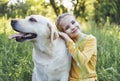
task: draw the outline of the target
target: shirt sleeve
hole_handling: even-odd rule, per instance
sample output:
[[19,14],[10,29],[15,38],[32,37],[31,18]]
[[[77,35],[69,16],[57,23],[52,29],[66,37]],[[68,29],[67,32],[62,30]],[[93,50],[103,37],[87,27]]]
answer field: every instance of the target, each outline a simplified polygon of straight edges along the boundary
[[92,38],[89,38],[83,41],[87,41],[86,42],[84,46],[84,48],[81,52],[80,50],[75,44],[72,40],[67,40],[66,43],[67,47],[73,58],[76,62],[82,64],[82,65],[88,63],[89,60],[91,59],[92,55],[96,55],[96,49],[97,51],[96,47],[97,49],[96,44],[96,38],[94,37],[90,37]]

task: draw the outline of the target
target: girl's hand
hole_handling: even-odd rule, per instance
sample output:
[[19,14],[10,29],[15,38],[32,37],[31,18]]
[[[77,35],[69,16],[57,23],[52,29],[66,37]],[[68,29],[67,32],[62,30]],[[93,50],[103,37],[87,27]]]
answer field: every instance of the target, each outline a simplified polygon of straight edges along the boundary
[[72,40],[67,34],[63,32],[59,32],[59,36],[65,40],[65,41],[68,40]]

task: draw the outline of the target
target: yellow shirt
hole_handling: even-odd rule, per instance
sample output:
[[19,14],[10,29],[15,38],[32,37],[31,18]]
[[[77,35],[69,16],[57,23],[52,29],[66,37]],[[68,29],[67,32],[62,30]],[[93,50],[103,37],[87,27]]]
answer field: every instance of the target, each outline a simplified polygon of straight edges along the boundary
[[72,60],[71,69],[69,77],[69,81],[95,81],[97,79],[96,68],[96,62],[97,54],[96,56],[97,52],[97,42],[95,37],[91,35],[89,35],[84,39],[77,41],[79,42],[74,43],[73,41],[69,40],[66,41],[66,43],[67,47],[73,58]]

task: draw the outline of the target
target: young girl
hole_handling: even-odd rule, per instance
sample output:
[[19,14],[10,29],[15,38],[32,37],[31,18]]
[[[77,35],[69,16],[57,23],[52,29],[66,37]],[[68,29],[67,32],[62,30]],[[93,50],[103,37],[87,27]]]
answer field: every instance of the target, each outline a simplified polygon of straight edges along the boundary
[[70,53],[71,53],[72,59],[71,69],[69,77],[69,81],[97,81],[96,66],[97,50],[97,43],[96,38],[92,35],[88,35],[81,32],[80,27],[81,27],[78,22],[73,15],[68,13],[65,13],[59,16],[58,17],[55,24],[56,24],[57,27],[60,32],[59,33],[60,36],[66,41],[66,45]]

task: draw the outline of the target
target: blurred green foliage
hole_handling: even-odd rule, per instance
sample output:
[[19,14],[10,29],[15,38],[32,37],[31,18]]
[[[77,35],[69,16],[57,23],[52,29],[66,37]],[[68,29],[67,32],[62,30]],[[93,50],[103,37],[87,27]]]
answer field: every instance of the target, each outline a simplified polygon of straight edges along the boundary
[[10,5],[8,7],[8,2],[7,0],[3,0],[1,1],[0,2],[0,15],[1,17],[6,15],[9,18],[21,17],[25,17],[26,15],[37,14],[43,15],[51,18],[54,19],[60,14],[67,12],[71,12],[72,13],[81,21],[87,21],[92,19],[93,20],[96,22],[104,22],[102,23],[106,22],[107,18],[109,17],[111,23],[115,23],[119,24],[120,22],[120,8],[119,6],[120,0],[111,0],[113,1],[109,0],[71,0],[71,3],[72,7],[68,6],[66,7],[63,3],[64,0],[49,0],[49,2],[46,2],[46,0],[26,0],[25,4],[24,2],[20,2],[21,1],[17,0],[19,2],[15,4],[14,5]]
[[13,40],[8,40],[8,35],[9,35],[14,32],[13,31],[10,25],[10,22],[11,18],[22,18],[32,14],[39,14],[47,17],[53,22],[59,14],[61,14],[65,12],[70,12],[74,14],[80,22],[88,21],[84,24],[82,23],[84,30],[85,33],[92,34],[97,38],[98,44],[97,49],[98,47],[97,64],[97,70],[98,80],[101,81],[119,81],[120,79],[120,51],[119,52],[120,44],[120,26],[117,24],[120,24],[120,9],[119,5],[120,1],[118,0],[71,0],[72,6],[71,8],[64,7],[66,6],[62,4],[62,0],[57,0],[60,1],[54,0],[50,0],[50,2],[45,2],[45,0],[26,0],[26,2],[20,2],[17,0],[18,2],[17,4],[11,5],[8,6],[8,0],[0,0],[0,81],[31,81],[32,69],[33,69],[32,56],[32,46],[30,42],[19,43]]
[[97,3],[95,3],[94,7],[95,5],[95,14],[94,18],[96,22],[106,22],[107,18],[108,16],[111,23],[115,23],[120,24],[120,13],[119,15],[120,11],[120,8],[119,3],[120,5],[120,0],[98,0]]
[[96,24],[96,22],[92,21],[88,21],[90,22],[86,23],[86,25],[88,29],[89,30],[84,31],[89,34],[93,33],[92,34],[97,38],[97,50],[98,48],[97,52],[98,50],[97,55],[97,69],[98,81],[119,81],[120,79],[120,57],[119,59],[120,53],[119,49],[120,47],[120,26],[119,26],[115,24],[110,24],[110,22],[108,21],[104,23],[106,24],[100,24],[102,23]]

